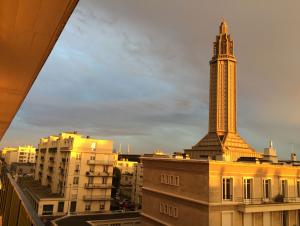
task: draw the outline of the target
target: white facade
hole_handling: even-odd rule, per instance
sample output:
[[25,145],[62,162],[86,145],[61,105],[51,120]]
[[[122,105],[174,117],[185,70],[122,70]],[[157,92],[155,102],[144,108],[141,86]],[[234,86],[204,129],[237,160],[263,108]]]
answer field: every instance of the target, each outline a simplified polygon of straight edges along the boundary
[[4,148],[2,151],[2,155],[5,159],[6,164],[9,165],[16,162],[19,163],[35,163],[36,150],[35,149],[33,146],[20,146],[16,148]]

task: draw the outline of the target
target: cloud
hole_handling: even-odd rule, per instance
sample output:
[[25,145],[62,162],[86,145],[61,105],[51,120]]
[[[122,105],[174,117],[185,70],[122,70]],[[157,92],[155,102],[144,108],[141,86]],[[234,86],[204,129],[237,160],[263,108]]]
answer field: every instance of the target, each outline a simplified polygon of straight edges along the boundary
[[16,144],[23,142],[36,144],[39,137],[57,133],[63,130],[78,130],[86,134],[113,139],[117,143],[130,143],[135,152],[149,152],[156,148],[162,148],[169,152],[191,147],[206,133],[208,120],[209,76],[209,61],[212,51],[212,44],[218,31],[218,26],[222,16],[228,21],[230,30],[235,42],[235,52],[238,62],[238,128],[247,141],[260,150],[266,146],[269,139],[273,139],[280,154],[286,157],[292,143],[299,149],[300,110],[298,102],[300,97],[298,69],[298,53],[300,49],[298,44],[300,19],[297,8],[300,2],[294,2],[292,7],[282,1],[276,0],[270,4],[260,1],[217,1],[204,1],[192,0],[186,1],[168,0],[162,1],[154,0],[150,1],[130,0],[87,0],[80,2],[30,92],[1,145]]

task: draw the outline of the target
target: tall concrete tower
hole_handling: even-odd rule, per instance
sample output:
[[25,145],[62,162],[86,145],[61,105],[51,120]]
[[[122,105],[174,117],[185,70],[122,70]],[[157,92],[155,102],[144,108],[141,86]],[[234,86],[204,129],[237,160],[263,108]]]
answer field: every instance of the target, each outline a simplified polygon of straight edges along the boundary
[[210,100],[209,123],[209,132],[215,132],[220,136],[224,135],[229,132],[234,133],[236,132],[236,60],[234,56],[233,49],[233,42],[228,32],[228,28],[227,23],[223,21],[220,26],[220,30],[219,35],[217,35],[213,50],[213,56],[210,62]]
[[208,134],[190,149],[186,149],[185,152],[190,155],[191,158],[205,158],[209,157],[214,159],[234,161],[241,157],[261,157],[259,153],[252,149],[237,133],[236,113],[236,59],[234,55],[234,44],[228,32],[228,26],[226,22],[222,21],[219,28],[219,32],[213,45],[213,55],[210,61],[210,89],[209,112],[209,123]]

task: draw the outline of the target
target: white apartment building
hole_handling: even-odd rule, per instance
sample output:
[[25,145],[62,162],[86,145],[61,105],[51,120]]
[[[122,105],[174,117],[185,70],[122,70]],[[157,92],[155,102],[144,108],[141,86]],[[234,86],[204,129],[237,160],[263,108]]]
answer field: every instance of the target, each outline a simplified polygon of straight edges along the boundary
[[68,212],[85,212],[98,211],[102,212],[110,210],[110,206],[113,166],[114,162],[113,145],[112,141],[108,140],[100,140],[82,136],[76,132],[64,132],[56,136],[50,136],[45,138],[41,138],[38,146],[34,182],[23,178],[18,182],[29,197],[39,215],[55,215],[64,214]]
[[27,145],[25,146],[21,146],[13,148],[9,147],[2,150],[2,156],[4,157],[6,164],[10,166],[13,163],[35,163],[36,150],[33,146]]

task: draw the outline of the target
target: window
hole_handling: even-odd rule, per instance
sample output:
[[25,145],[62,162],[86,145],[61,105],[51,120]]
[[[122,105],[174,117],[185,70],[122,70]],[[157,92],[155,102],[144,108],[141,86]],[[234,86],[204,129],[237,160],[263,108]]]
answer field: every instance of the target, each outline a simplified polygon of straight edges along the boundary
[[64,202],[59,202],[58,204],[58,208],[57,212],[64,212]]
[[43,205],[43,210],[42,215],[52,215],[53,213],[53,205]]
[[233,178],[223,178],[222,184],[223,196],[223,200],[232,200],[233,192]]
[[108,172],[109,165],[108,167],[108,165],[104,165],[103,168],[103,172]]
[[90,156],[90,160],[95,160],[95,156]]
[[102,180],[102,184],[107,184],[107,177],[103,177]]
[[79,179],[79,177],[74,177],[73,179],[73,183],[74,185],[78,185]]
[[85,207],[85,211],[90,211],[91,209],[91,205],[90,204],[86,204]]
[[168,215],[171,216],[173,215],[173,206],[169,206],[169,208]]
[[271,179],[264,179],[263,182],[263,198],[266,199],[270,199],[271,195]]
[[77,171],[78,173],[80,166],[78,163],[75,167],[75,171]]
[[161,174],[161,183],[165,183],[165,174]]
[[92,177],[88,177],[88,184],[93,184],[94,178]]
[[297,186],[296,184],[297,188],[297,197],[299,197],[300,199],[300,181],[297,181]]
[[178,216],[178,211],[177,207],[174,207],[173,210],[173,216],[177,218]]
[[100,210],[104,210],[105,208],[105,202],[100,202]]
[[175,186],[179,186],[179,176],[170,175],[162,174],[161,175],[161,182],[162,184],[166,184]]
[[81,153],[77,153],[76,156],[76,160],[80,160],[81,158]]
[[177,219],[178,215],[178,208],[172,205],[161,202],[160,205],[160,206],[159,210],[161,214],[163,214],[167,215],[171,217],[176,217]]
[[281,225],[284,226],[288,226],[288,211],[282,211],[281,214]]
[[252,197],[252,187],[253,179],[248,178],[243,180],[244,195],[244,199],[251,199]]
[[163,203],[160,203],[160,213],[164,213],[164,207]]
[[283,197],[287,197],[287,195],[288,181],[286,180],[281,180],[280,183],[281,183],[280,188],[280,193]]

